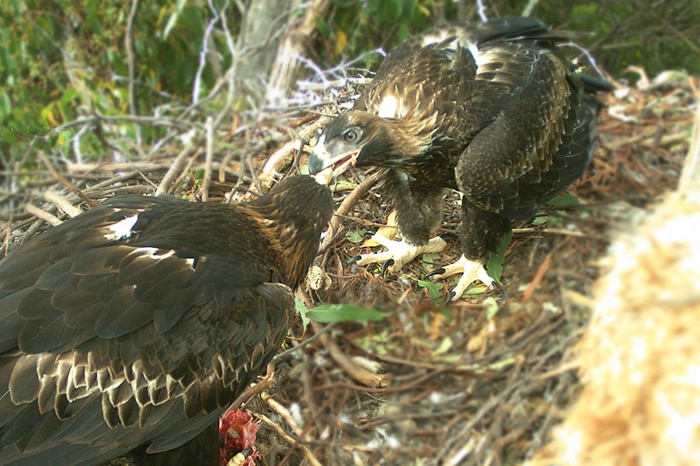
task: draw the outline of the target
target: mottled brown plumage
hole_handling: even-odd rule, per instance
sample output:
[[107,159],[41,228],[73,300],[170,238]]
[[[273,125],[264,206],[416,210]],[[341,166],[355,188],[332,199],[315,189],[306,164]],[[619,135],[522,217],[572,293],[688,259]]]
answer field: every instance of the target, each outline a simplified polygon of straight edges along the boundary
[[[332,201],[328,189],[307,176],[287,178],[255,201],[243,204],[191,203],[173,198],[132,196],[114,198],[25,243],[0,263],[0,464],[97,464],[139,447],[152,454],[180,447],[209,426],[215,426],[220,413],[263,371],[283,340],[294,311],[293,289],[301,283],[317,249],[320,234],[332,215]],[[215,442],[195,463],[218,459],[218,446]]]
[[327,167],[376,166],[389,168],[384,190],[396,208],[399,230],[409,245],[425,245],[440,222],[440,202],[444,187],[458,189],[463,195],[463,216],[460,234],[463,255],[472,262],[483,263],[509,230],[511,220],[526,218],[534,214],[539,206],[563,190],[583,172],[591,157],[594,145],[594,131],[599,104],[589,91],[608,89],[608,83],[575,73],[554,44],[565,36],[552,32],[539,21],[528,18],[510,18],[484,23],[461,23],[420,34],[399,45],[388,54],[372,82],[350,110],[331,121],[324,130],[308,164],[313,174]]

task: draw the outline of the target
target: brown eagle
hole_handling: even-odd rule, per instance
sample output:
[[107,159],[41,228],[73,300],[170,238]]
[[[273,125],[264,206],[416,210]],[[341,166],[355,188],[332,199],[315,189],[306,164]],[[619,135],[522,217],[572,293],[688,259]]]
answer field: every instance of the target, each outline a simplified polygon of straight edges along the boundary
[[446,246],[442,237],[429,238],[441,221],[440,203],[445,187],[462,192],[462,221],[459,232],[462,254],[460,261],[429,274],[441,277],[464,273],[448,299],[458,298],[475,279],[492,286],[494,280],[485,272],[484,263],[511,227],[511,220],[531,217],[540,205],[559,193],[583,173],[593,154],[599,102],[591,93],[612,88],[605,80],[576,73],[555,44],[567,38],[535,19],[519,17],[480,23],[462,23],[443,27],[412,37],[392,50],[380,66],[375,77],[351,109],[327,124],[308,161],[312,175],[332,166],[336,176],[350,165],[357,167],[379,166],[389,168],[383,189],[395,208],[402,242],[374,237],[389,250],[384,253],[359,256],[358,264],[384,262],[393,272],[423,252],[440,251]]
[[[0,464],[88,465],[104,462],[140,447],[145,464],[154,464],[159,453],[180,447],[210,426],[215,430],[219,415],[264,369],[282,343],[295,308],[292,290],[301,283],[318,248],[320,234],[332,216],[333,207],[329,189],[307,176],[285,178],[267,194],[245,204],[195,203],[168,197],[118,196],[28,241],[0,262]],[[214,442],[208,451],[179,464],[218,464],[218,445]],[[177,463],[160,459],[160,464]]]

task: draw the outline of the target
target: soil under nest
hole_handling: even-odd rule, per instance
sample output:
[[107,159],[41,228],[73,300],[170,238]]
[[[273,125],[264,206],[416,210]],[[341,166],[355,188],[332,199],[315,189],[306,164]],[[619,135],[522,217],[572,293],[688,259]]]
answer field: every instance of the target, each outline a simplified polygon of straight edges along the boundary
[[[440,282],[439,297],[420,281],[426,272],[459,258],[454,242],[445,252],[408,263],[401,273],[382,277],[380,266],[360,267],[349,263],[349,259],[370,249],[359,244],[386,221],[389,209],[373,189],[361,196],[357,193],[372,184],[377,172],[350,171],[335,190],[336,207],[346,200],[316,263],[328,279],[299,291],[299,299],[309,308],[322,303],[353,303],[388,312],[380,321],[303,325],[300,318],[274,363],[274,371],[249,391],[244,404],[260,422],[257,444],[261,465],[368,465],[491,465],[519,463],[547,443],[549,431],[579,392],[576,370],[566,356],[588,322],[591,286],[598,276],[597,260],[605,254],[611,229],[634,222],[637,214],[664,193],[675,188],[688,145],[697,81],[685,87],[648,91],[632,89],[602,98],[607,106],[600,117],[600,141],[591,167],[569,191],[578,201],[577,206],[545,206],[533,221],[517,225],[506,255],[501,287],[495,292],[471,294],[447,307],[441,304],[454,282]],[[4,235],[3,254],[71,212],[71,205],[82,209],[114,194],[166,192],[212,202],[251,196],[268,186],[276,173],[295,174],[304,166],[309,147],[304,145],[338,108],[338,102],[355,91],[349,86],[325,104],[270,118],[220,136],[227,146],[206,157],[203,148],[186,149],[165,145],[145,159],[76,164],[43,155],[35,170],[6,170],[0,194],[0,213]],[[459,196],[454,192],[446,197],[441,234],[454,232],[460,220]]]

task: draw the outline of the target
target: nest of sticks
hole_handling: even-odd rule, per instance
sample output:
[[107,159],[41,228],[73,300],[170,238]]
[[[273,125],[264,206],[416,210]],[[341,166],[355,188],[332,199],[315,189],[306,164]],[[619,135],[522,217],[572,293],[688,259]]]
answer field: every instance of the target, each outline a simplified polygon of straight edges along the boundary
[[[530,458],[549,441],[552,428],[579,395],[578,361],[570,355],[589,323],[593,300],[592,290],[613,231],[633,223],[664,194],[675,190],[690,141],[697,81],[661,90],[624,87],[605,98],[599,126],[600,141],[591,167],[569,190],[578,200],[576,207],[545,206],[533,221],[517,225],[504,259],[503,286],[496,292],[470,294],[446,308],[441,304],[452,284],[440,281],[438,290],[420,281],[434,266],[456,260],[459,254],[454,244],[443,253],[407,264],[401,273],[382,277],[379,267],[357,267],[348,259],[369,250],[365,241],[386,221],[390,209],[373,190],[381,171],[351,171],[335,186],[336,216],[314,265],[315,278],[299,291],[299,301],[309,308],[326,303],[351,303],[388,312],[380,321],[303,325],[300,318],[266,376],[246,393],[236,406],[249,410],[260,424],[257,443],[263,465],[389,464],[442,465],[483,465],[514,464]],[[364,79],[350,80],[306,106],[257,114],[253,119],[234,115],[228,128],[214,132],[201,114],[191,113],[193,121],[173,124],[159,145],[132,149],[136,156],[128,161],[110,157],[88,162],[37,152],[35,159],[21,159],[6,168],[0,188],[0,226],[3,237],[3,256],[29,237],[112,196],[120,194],[170,194],[208,202],[235,201],[257,195],[283,176],[303,172],[310,144],[320,128],[351,101]],[[440,234],[455,231],[460,217],[459,196],[454,192],[446,197]],[[195,127],[206,130],[204,140],[187,140],[187,129]]]

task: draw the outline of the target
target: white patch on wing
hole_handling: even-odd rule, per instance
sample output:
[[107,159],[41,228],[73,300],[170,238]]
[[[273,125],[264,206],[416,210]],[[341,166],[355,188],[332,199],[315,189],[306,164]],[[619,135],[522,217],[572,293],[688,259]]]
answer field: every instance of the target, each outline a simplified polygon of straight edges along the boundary
[[[172,249],[167,251],[163,252],[163,249],[161,249],[150,247],[141,247],[136,249],[142,258],[156,260],[162,260],[167,259],[172,257],[176,257],[176,251]],[[194,258],[178,258],[188,264],[191,269],[194,270]]]
[[435,44],[439,42],[440,42],[440,36],[426,34],[423,38],[423,47],[427,47],[429,45]]
[[491,57],[488,52],[481,52],[476,42],[468,41],[465,45],[473,57],[478,69],[485,64],[490,62],[493,58],[493,53]]
[[451,29],[443,30],[434,31],[431,33],[425,34],[422,39],[422,46],[425,47],[433,44],[442,42],[450,36],[455,34],[455,31]]
[[384,97],[379,106],[378,113],[379,118],[396,118],[398,110],[398,101],[396,97],[392,95],[388,95]]
[[131,236],[133,227],[137,223],[138,219],[138,214],[128,217],[109,226],[108,228],[112,233],[105,234],[104,237],[109,241],[116,241],[128,238]]
[[158,254],[159,249],[155,248],[139,248],[147,253],[143,256],[148,257],[155,260],[159,260],[166,259],[175,255],[175,251],[172,249],[162,254]]

